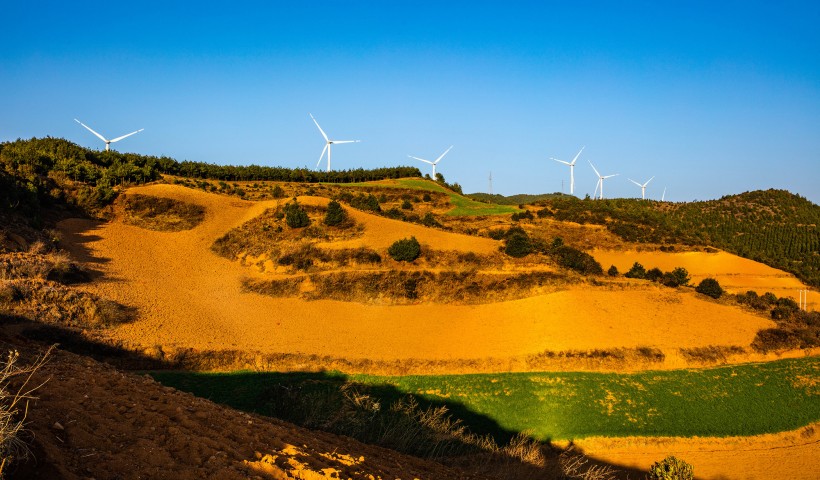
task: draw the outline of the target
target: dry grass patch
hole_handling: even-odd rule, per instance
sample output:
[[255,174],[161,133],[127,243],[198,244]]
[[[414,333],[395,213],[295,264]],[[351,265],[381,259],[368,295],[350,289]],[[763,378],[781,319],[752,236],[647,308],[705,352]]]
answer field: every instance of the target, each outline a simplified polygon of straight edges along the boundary
[[211,249],[219,255],[232,260],[242,255],[266,255],[277,259],[286,245],[302,242],[331,241],[350,240],[361,236],[365,228],[356,222],[349,216],[340,224],[333,226],[324,225],[323,220],[328,207],[300,203],[299,208],[307,214],[309,225],[301,228],[288,227],[284,206],[279,206],[265,210],[262,214],[229,231],[214,242]]
[[123,223],[157,231],[180,231],[193,229],[205,219],[205,210],[202,206],[174,199],[138,194],[127,194],[123,201],[124,214]]
[[709,364],[726,363],[730,360],[732,356],[743,355],[747,353],[746,349],[740,346],[716,346],[685,348],[678,349],[682,356],[689,362],[696,363]]
[[[423,302],[455,304],[481,304],[520,299],[559,288],[570,282],[565,276],[551,272],[537,271],[513,274],[494,274],[477,272],[473,270],[432,272],[424,270],[420,271],[352,271],[315,274],[303,277],[269,280],[247,279],[242,283],[247,290],[276,297],[298,296],[310,300],[326,299],[353,302],[399,305]],[[303,289],[303,283],[310,286]]]

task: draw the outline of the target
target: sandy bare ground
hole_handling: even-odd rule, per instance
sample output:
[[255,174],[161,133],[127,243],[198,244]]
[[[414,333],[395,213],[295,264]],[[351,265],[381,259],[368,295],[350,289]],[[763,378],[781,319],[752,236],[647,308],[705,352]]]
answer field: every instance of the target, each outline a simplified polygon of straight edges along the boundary
[[[695,252],[624,251],[606,250],[595,250],[592,255],[607,269],[611,265],[615,265],[621,273],[627,272],[637,260],[647,269],[657,267],[664,271],[669,271],[677,267],[683,267],[688,271],[692,279],[692,284],[696,284],[706,277],[716,278],[723,288],[731,293],[743,293],[752,289],[760,294],[771,292],[780,297],[793,297],[796,301],[799,297],[798,290],[809,288],[793,275],[754,261],[721,251],[715,253]],[[808,292],[809,307],[817,309],[817,292]]]
[[766,480],[780,478],[795,480],[816,480],[820,471],[820,424],[816,423],[795,431],[747,437],[709,438],[653,438],[641,437],[619,438],[590,438],[576,443],[584,452],[594,458],[616,465],[645,468],[668,455],[673,455],[694,465],[696,478],[707,479]]
[[[774,323],[739,310],[702,300],[692,293],[651,286],[621,290],[581,287],[516,301],[476,306],[433,305],[385,306],[338,302],[277,299],[240,291],[240,278],[257,273],[216,255],[208,248],[220,235],[276,204],[272,201],[256,203],[169,185],[134,188],[132,192],[176,198],[206,207],[206,222],[187,232],[155,232],[115,222],[101,223],[84,220],[68,220],[60,224],[68,249],[103,273],[100,279],[84,288],[140,310],[138,321],[110,330],[112,338],[147,348],[156,346],[250,350],[259,352],[314,354],[346,358],[382,360],[409,359],[438,360],[504,358],[551,351],[620,347],[653,346],[665,351],[708,345],[749,345],[757,331]],[[446,244],[447,249],[470,248],[465,238],[481,246],[483,240],[430,229],[356,212],[356,219],[366,224],[365,239],[373,238],[371,246],[383,249],[382,239],[402,238],[412,231],[422,243]]]

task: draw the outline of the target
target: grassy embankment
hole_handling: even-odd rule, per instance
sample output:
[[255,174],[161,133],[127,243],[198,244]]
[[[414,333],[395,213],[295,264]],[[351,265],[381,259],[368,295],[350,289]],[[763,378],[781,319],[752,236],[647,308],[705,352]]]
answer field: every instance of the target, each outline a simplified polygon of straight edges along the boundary
[[439,192],[449,194],[450,202],[455,207],[445,215],[454,216],[500,215],[516,213],[520,211],[516,206],[491,204],[480,202],[459,194],[442,186],[435,182],[419,178],[405,178],[388,181],[384,181],[371,183],[360,183],[340,184],[343,186],[360,186],[377,185],[381,187],[405,188],[415,190]]
[[237,408],[271,415],[269,393],[285,387],[299,390],[305,401],[315,401],[335,385],[353,381],[370,389],[385,407],[403,396],[411,395],[425,403],[448,405],[453,413],[468,412],[466,423],[473,431],[498,435],[526,431],[536,439],[577,439],[592,436],[743,436],[792,430],[820,420],[819,384],[820,358],[806,358],[698,370],[652,371],[630,374],[575,372],[513,373],[463,375],[392,376],[262,373],[241,372],[231,373],[158,372],[151,374],[160,382]]

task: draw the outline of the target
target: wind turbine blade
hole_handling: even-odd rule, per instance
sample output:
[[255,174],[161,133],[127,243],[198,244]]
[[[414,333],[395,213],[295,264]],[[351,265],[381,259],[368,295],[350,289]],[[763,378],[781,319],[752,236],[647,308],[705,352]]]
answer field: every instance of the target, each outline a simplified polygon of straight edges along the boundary
[[655,178],[654,176],[652,177],[648,180],[646,180],[648,181],[641,186],[645,187]]
[[321,128],[316,120],[313,116],[313,115],[309,113],[310,116],[313,120],[317,127],[320,131],[325,140],[329,142],[329,140],[327,136],[323,130]]
[[571,165],[574,165],[581,153],[585,147],[586,146],[582,146],[578,153],[574,158],[571,163]]
[[446,151],[437,158],[434,162],[435,165],[453,148],[453,145],[451,145]]
[[597,170],[591,162],[592,161],[588,161],[591,166],[595,172],[598,177],[601,177],[600,173]]
[[408,157],[424,162],[429,164],[434,165],[434,162],[417,157],[408,155]]
[[332,141],[329,143],[336,144],[353,143],[357,143],[361,141],[359,140],[346,140],[342,141]]
[[141,129],[136,131],[135,131],[125,135],[118,137],[109,141],[112,143],[113,143],[140,132],[144,130],[145,129]]
[[643,185],[635,181],[630,178],[628,178],[628,180],[640,187],[643,187]]
[[550,159],[551,159],[558,162],[571,166],[571,164],[572,163],[568,162],[554,158],[550,157]]
[[618,174],[613,174],[611,175],[601,177],[604,178],[608,178],[620,175]]
[[329,146],[329,143],[326,143],[324,148],[321,154],[317,163],[317,168],[318,168],[324,155],[327,150]]
[[105,142],[109,141],[106,139],[101,135],[86,125],[79,121],[80,120],[75,119],[75,121],[91,132],[100,139]]

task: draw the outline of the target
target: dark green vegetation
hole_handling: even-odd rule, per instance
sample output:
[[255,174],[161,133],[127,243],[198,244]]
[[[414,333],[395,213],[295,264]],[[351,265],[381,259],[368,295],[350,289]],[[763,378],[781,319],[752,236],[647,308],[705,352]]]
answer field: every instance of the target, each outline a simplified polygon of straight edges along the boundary
[[537,213],[539,217],[603,225],[627,241],[661,244],[668,243],[717,247],[744,257],[793,273],[809,285],[820,286],[820,207],[800,196],[781,190],[752,191],[723,197],[719,200],[679,203],[646,201],[634,199],[582,200],[572,197],[563,197],[537,202],[544,208]]
[[753,291],[749,291],[744,294],[735,295],[734,299],[737,303],[762,312],[768,312],[770,316],[777,324],[776,328],[765,329],[758,332],[752,344],[753,349],[764,352],[797,349],[805,349],[820,346],[820,311],[802,311],[793,299],[784,297],[778,298],[770,292],[760,295]]
[[179,231],[191,229],[201,223],[205,215],[205,211],[203,207],[189,203],[171,199],[137,194],[130,194],[125,197],[124,206],[125,213],[124,222],[130,224],[153,230],[164,231]]
[[343,223],[347,218],[347,213],[338,201],[332,200],[328,204],[326,214],[323,221],[325,225],[330,226],[337,226]]
[[388,249],[388,253],[394,260],[402,262],[412,262],[418,258],[421,254],[421,247],[416,238],[411,236],[410,238],[403,239],[395,241]]
[[[529,431],[537,439],[569,439],[593,436],[719,436],[750,435],[791,430],[820,420],[820,390],[814,380],[820,375],[820,358],[804,358],[757,364],[748,364],[700,370],[654,371],[631,374],[583,373],[516,373],[387,377],[363,375],[335,375],[335,384],[354,382],[357,388],[385,406],[411,395],[421,405],[445,405],[475,432],[492,434],[503,438],[511,432]],[[297,392],[298,397],[287,402],[297,409],[325,408],[326,402],[338,402],[325,374],[236,373],[222,374],[175,372],[158,372],[152,375],[163,383],[238,408],[276,416],[283,401],[277,392]],[[470,418],[484,421],[473,424]]]
[[294,197],[294,199],[284,206],[284,211],[286,223],[290,228],[303,228],[309,226],[311,223],[307,213],[304,211]]
[[[624,275],[626,278],[645,279],[671,287],[687,286],[690,282],[690,278],[687,270],[682,267],[677,267],[669,272],[662,272],[659,268],[655,267],[647,271],[643,265],[638,262],[634,262],[632,267]],[[617,275],[617,268],[611,266],[609,275]],[[615,269],[613,274],[613,268]]]
[[724,291],[717,280],[713,278],[704,278],[695,288],[696,292],[709,296],[715,299],[719,298],[723,295]]

